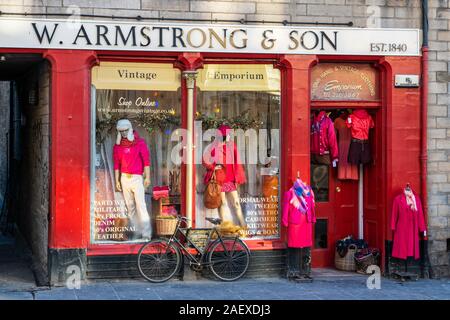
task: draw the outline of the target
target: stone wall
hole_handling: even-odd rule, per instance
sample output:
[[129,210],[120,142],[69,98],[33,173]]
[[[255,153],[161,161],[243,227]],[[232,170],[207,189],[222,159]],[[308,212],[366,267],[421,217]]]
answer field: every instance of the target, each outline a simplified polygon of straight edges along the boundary
[[[50,110],[49,95],[49,66],[47,62],[43,62],[26,74],[19,83],[20,100],[24,119],[21,138],[21,157],[19,179],[19,229],[29,244],[33,257],[33,268],[39,284],[47,283],[48,265],[47,261],[48,249],[48,224],[49,202],[49,147],[50,141],[49,128],[49,114]],[[29,91],[38,88],[38,100],[34,103],[30,103]]]
[[5,81],[0,81],[0,114],[2,115],[0,118],[0,210],[1,210],[7,185],[7,134],[9,130],[9,119],[10,97],[10,83]]
[[428,117],[428,194],[429,208],[428,212],[430,237],[430,260],[435,272],[439,276],[449,276],[449,250],[447,242],[450,237],[450,212],[449,208],[450,200],[450,94],[450,30],[450,9],[448,1],[430,1],[429,20],[430,31],[429,36],[429,93],[428,100],[429,104]]

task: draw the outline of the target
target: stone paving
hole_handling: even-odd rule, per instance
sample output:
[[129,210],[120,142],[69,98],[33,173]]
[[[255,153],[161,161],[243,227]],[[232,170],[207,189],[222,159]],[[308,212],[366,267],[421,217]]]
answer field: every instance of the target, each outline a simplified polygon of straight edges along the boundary
[[340,272],[329,269],[315,269],[313,273],[314,279],[313,283],[294,283],[282,278],[265,278],[243,279],[232,283],[228,283],[211,280],[189,280],[185,281],[173,280],[160,284],[155,284],[139,279],[95,280],[83,281],[79,289],[69,289],[65,287],[38,287],[31,285],[26,286],[23,282],[0,282],[0,299],[27,300],[169,300],[450,300],[450,279],[433,280],[423,279],[412,281],[401,282],[381,277],[381,289],[368,289],[366,283],[368,277],[354,273]]

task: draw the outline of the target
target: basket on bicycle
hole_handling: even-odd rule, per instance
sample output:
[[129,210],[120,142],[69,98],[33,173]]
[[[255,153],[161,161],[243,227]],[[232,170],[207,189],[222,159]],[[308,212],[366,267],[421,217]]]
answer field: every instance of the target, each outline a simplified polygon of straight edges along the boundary
[[172,235],[175,231],[177,223],[177,220],[175,216],[167,215],[163,216],[157,216],[155,220],[156,222],[156,233],[159,235]]

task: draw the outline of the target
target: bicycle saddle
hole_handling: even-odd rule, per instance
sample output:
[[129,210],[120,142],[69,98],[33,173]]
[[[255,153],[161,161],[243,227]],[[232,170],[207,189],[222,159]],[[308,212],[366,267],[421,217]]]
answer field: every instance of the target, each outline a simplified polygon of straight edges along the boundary
[[206,217],[205,219],[215,225],[218,225],[222,223],[222,219],[218,218],[212,218]]

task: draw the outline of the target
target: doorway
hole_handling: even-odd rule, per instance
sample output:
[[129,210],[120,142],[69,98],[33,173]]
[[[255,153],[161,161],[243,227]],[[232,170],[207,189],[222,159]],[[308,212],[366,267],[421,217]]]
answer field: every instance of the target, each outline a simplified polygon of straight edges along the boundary
[[[365,240],[372,246],[379,246],[377,233],[379,216],[379,210],[371,210],[372,199],[376,199],[377,184],[367,182],[370,181],[375,182],[377,178],[379,162],[379,149],[377,141],[380,133],[376,110],[367,110],[375,122],[375,128],[369,130],[369,143],[373,162],[363,167],[363,182],[360,186],[361,173],[358,165],[354,166],[351,172],[347,170],[345,174],[338,172],[341,161],[337,163],[336,168],[332,164],[312,156],[310,165],[311,173],[311,183],[315,196],[315,210],[317,221],[314,226],[312,255],[313,267],[333,267],[335,251],[337,241],[348,236],[358,239],[361,231]],[[335,134],[338,148],[344,142],[339,134],[344,128],[347,115],[356,109],[339,108],[337,107],[324,109],[312,108],[311,117],[315,116],[318,112],[324,110],[335,126]],[[363,192],[363,206],[359,209],[359,191]],[[360,230],[359,222],[362,210],[363,230]],[[339,158],[346,156],[339,150]]]

